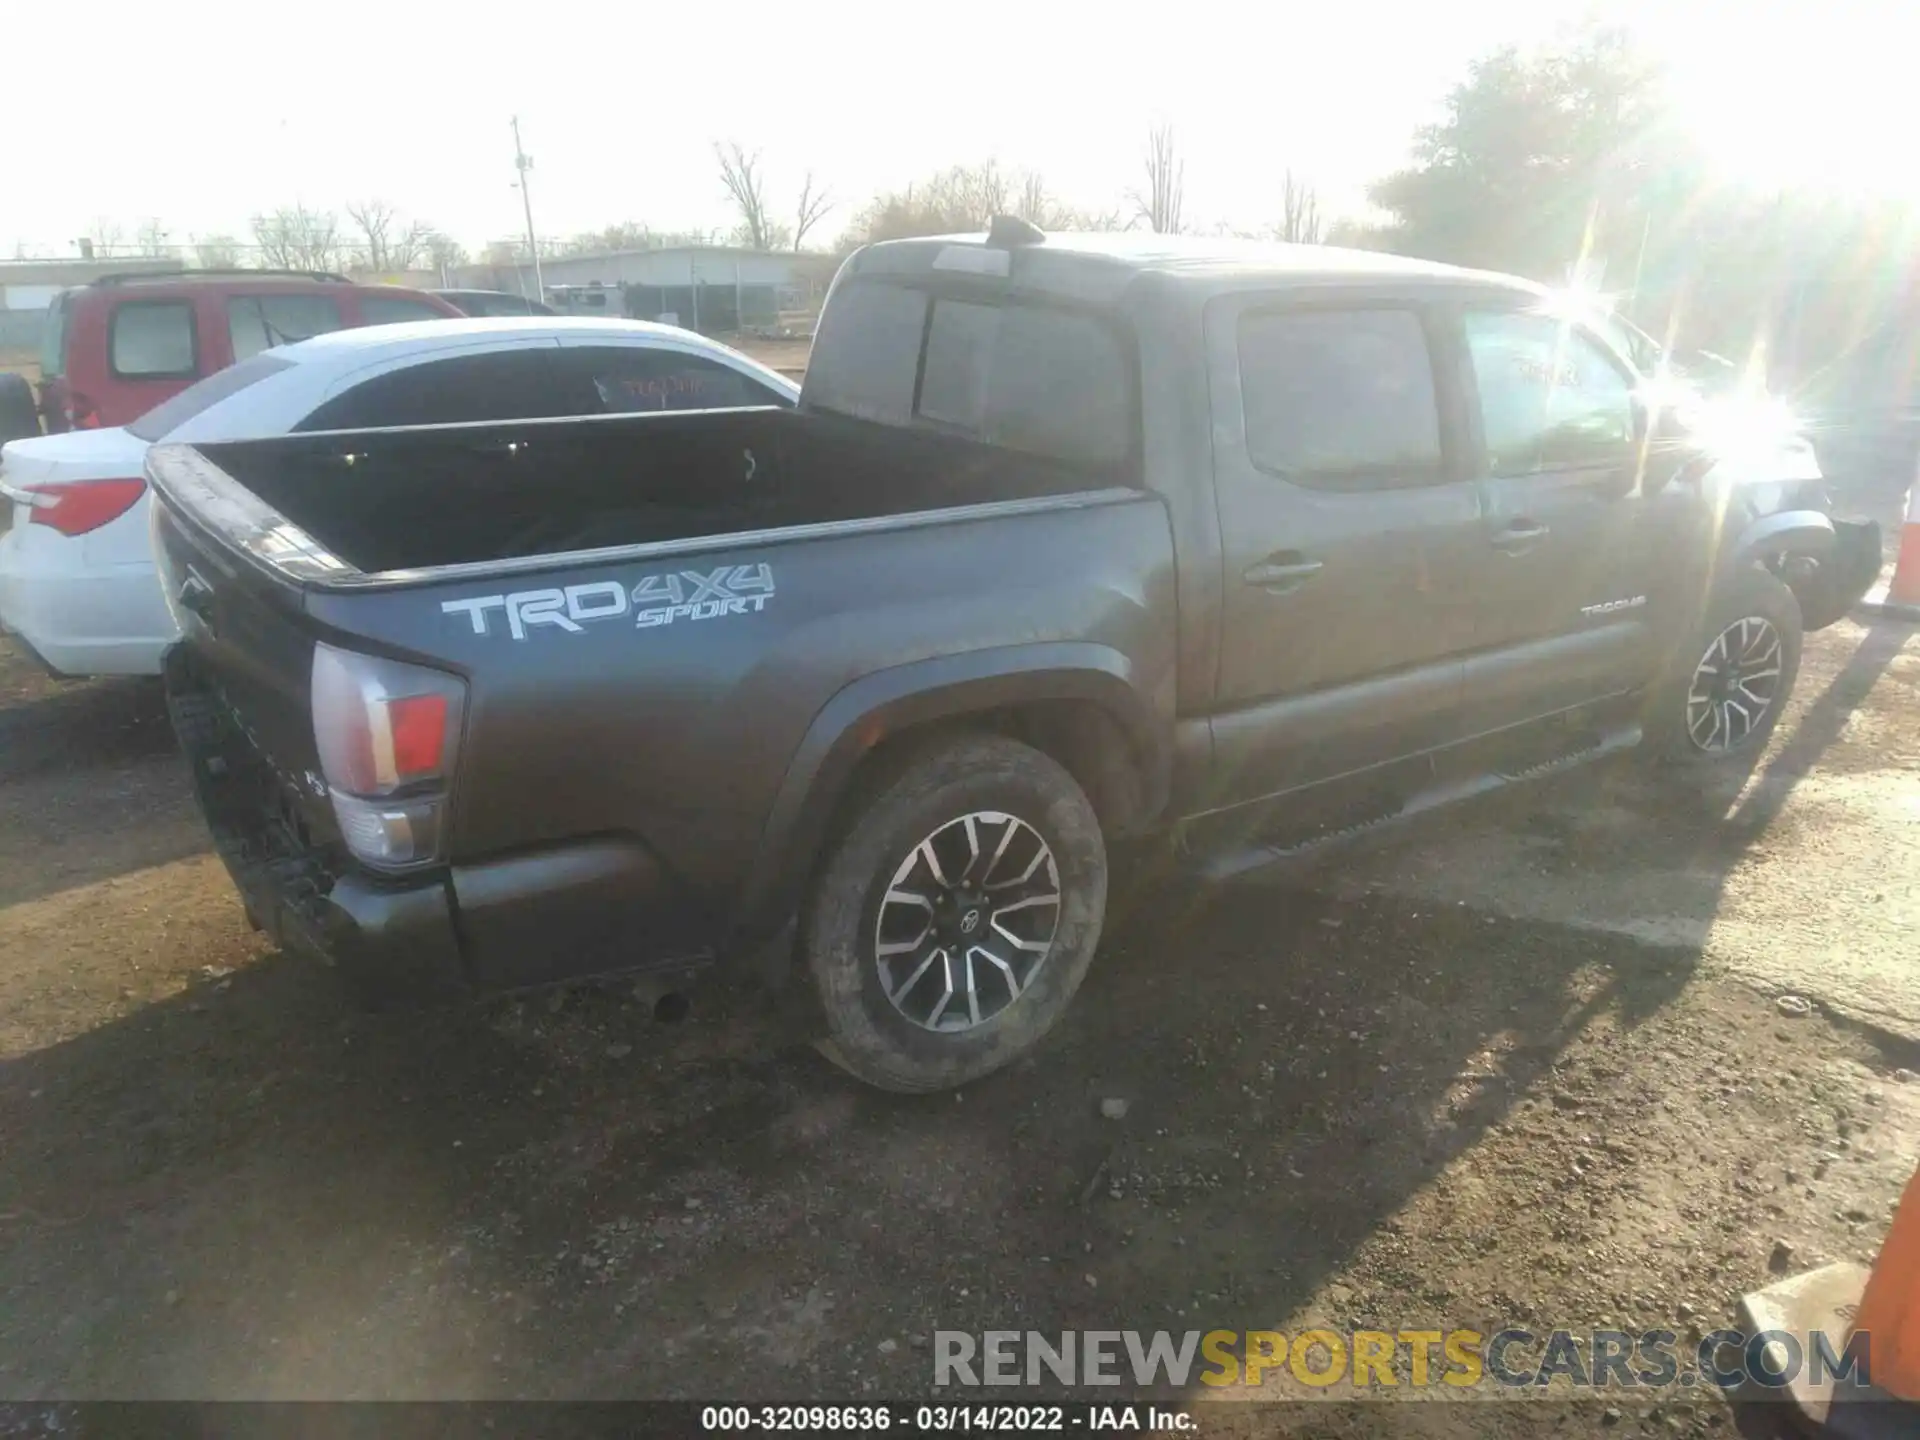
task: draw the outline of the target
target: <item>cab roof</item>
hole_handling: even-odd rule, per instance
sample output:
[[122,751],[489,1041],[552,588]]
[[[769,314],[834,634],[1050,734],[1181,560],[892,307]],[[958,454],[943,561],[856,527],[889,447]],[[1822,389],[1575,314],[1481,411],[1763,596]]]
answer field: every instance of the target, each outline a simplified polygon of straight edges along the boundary
[[1540,287],[1518,277],[1386,253],[1327,246],[1164,235],[1147,232],[1069,232],[1044,234],[1009,227],[1010,239],[968,234],[878,242],[857,252],[847,263],[845,274],[906,276],[971,275],[1005,278],[1014,288],[1098,303],[1115,301],[1135,281],[1150,275],[1185,288],[1238,289],[1257,284],[1278,286],[1382,283],[1400,286],[1472,287],[1541,294]]

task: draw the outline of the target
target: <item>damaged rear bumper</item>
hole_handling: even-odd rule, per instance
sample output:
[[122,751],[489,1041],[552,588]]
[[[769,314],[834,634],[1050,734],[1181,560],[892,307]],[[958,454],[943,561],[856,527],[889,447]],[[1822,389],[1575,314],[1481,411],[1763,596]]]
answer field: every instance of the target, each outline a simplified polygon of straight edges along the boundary
[[426,1002],[453,997],[469,989],[461,959],[448,878],[443,875],[414,877],[399,883],[378,882],[352,868],[334,848],[313,839],[280,780],[233,724],[221,700],[195,676],[183,647],[175,646],[163,663],[169,715],[191,766],[194,789],[218,851],[242,897],[250,918],[282,948],[336,966],[358,996],[384,1002]]

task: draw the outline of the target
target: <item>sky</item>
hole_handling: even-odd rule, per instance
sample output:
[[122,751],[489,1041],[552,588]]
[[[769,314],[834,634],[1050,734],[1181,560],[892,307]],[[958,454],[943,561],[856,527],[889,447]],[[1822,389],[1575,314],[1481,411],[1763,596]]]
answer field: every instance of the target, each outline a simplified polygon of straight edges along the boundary
[[1257,227],[1278,220],[1281,175],[1289,168],[1316,184],[1325,211],[1358,211],[1368,181],[1393,168],[1473,57],[1502,42],[1535,43],[1590,15],[1627,23],[1670,69],[1684,117],[1726,175],[1763,184],[1920,198],[1920,165],[1912,154],[1920,8],[1890,0],[1445,0],[1349,0],[1254,6],[1195,0],[1128,7],[972,0],[875,5],[833,0],[684,5],[461,6],[337,0],[316,11],[219,0],[98,0],[81,35],[69,7],[18,4],[0,20],[0,84],[14,142],[0,201],[0,256],[74,254],[73,238],[113,223],[127,233],[156,218],[176,244],[216,233],[245,239],[251,215],[296,203],[325,210],[377,198],[475,248],[524,231],[508,120],[517,113],[531,157],[534,221],[544,238],[635,220],[665,230],[731,226],[711,146],[732,139],[761,152],[776,215],[790,208],[809,167],[841,201],[822,229],[836,235],[869,197],[950,165],[987,159],[1040,173],[1058,197],[1085,208],[1115,208],[1138,182],[1146,130],[1171,123],[1187,160],[1186,211],[1191,226]]

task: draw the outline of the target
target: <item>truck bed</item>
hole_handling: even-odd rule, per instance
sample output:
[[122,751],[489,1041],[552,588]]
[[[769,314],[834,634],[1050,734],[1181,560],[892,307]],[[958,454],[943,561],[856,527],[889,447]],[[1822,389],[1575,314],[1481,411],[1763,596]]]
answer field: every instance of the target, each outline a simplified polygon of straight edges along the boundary
[[[185,637],[166,667],[182,733],[208,736],[195,768],[230,867],[263,925],[381,974],[426,956],[457,972],[426,985],[505,989],[751,946],[783,922],[831,814],[812,797],[932,696],[1107,698],[1161,774],[1175,705],[1173,547],[1161,497],[1070,468],[840,419],[767,410],[316,435],[151,452],[156,560]],[[443,864],[430,873],[368,874],[347,859],[321,774],[311,712],[312,662],[318,642],[460,676],[468,695]]]
[[951,437],[906,431],[825,414],[759,409],[359,432],[329,432],[205,446],[203,455],[351,568],[372,573],[531,557],[1071,493],[1101,481],[1060,464],[1012,456]]

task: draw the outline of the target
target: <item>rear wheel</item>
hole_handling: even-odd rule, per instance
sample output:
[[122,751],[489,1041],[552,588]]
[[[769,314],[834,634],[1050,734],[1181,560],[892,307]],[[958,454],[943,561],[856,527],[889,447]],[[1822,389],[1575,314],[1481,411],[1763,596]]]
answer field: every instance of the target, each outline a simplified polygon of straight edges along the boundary
[[891,767],[835,847],[821,874],[803,925],[804,953],[827,1024],[822,1052],[858,1078],[885,1089],[918,1093],[960,1085],[1001,1067],[1034,1045],[1063,1013],[1088,968],[1101,931],[1107,888],[1106,852],[1097,817],[1077,783],[1057,762],[1028,746],[996,736],[971,736],[939,743]]
[[1739,573],[1709,604],[1706,618],[1692,642],[1682,649],[1672,672],[1654,694],[1648,719],[1649,738],[1657,753],[1668,762],[1707,767],[1748,757],[1763,749],[1784,708],[1797,675],[1802,639],[1802,620],[1793,591],[1771,573],[1754,566]]

